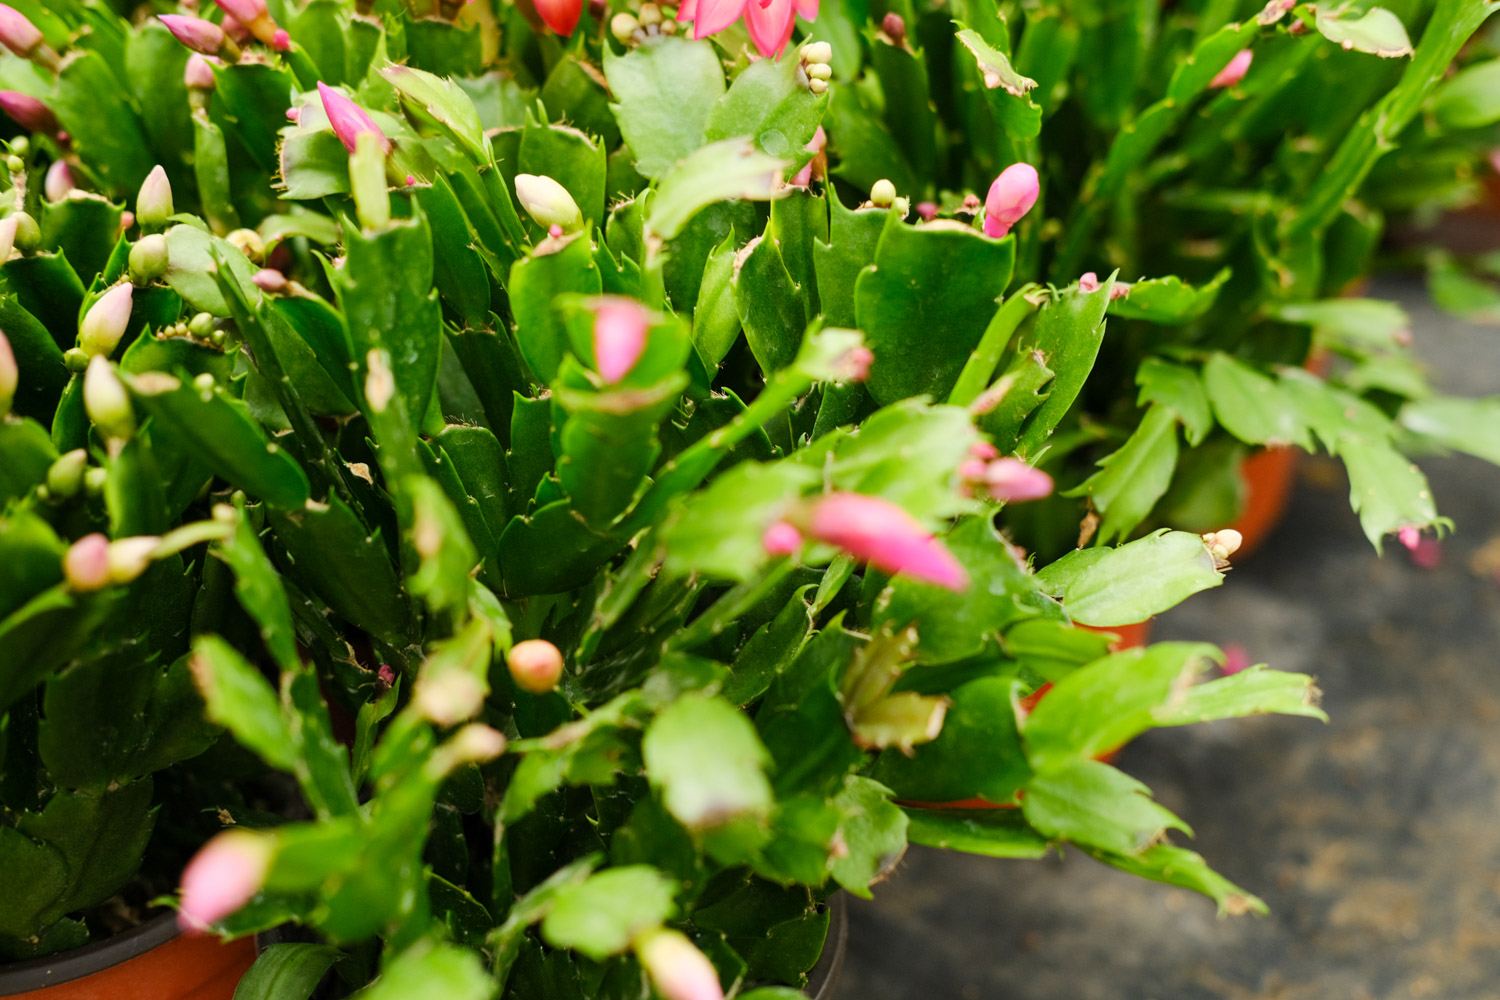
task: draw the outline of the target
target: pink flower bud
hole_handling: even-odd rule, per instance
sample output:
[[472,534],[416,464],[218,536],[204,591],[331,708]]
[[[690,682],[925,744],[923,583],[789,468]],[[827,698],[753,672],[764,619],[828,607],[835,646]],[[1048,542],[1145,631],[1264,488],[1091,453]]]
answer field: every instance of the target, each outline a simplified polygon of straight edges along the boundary
[[936,203],[927,201],[917,203],[915,207],[919,216],[923,221],[930,222],[937,218],[939,208]]
[[762,538],[762,545],[766,552],[773,556],[789,555],[798,551],[803,543],[802,535],[796,527],[785,521],[775,521],[764,531]]
[[991,185],[985,201],[984,233],[993,238],[1002,238],[1034,205],[1039,195],[1039,177],[1035,168],[1026,163],[1018,163],[1006,168]]
[[354,153],[359,135],[363,133],[376,135],[384,155],[390,154],[391,144],[367,113],[341,92],[319,81],[318,88],[323,106],[333,130],[350,154]]
[[1078,285],[1079,291],[1083,293],[1091,293],[1098,290],[1099,286],[1097,275],[1095,272],[1086,272],[1079,277]]
[[989,463],[985,471],[984,482],[989,495],[998,502],[1021,502],[1043,498],[1051,494],[1054,486],[1052,478],[1046,473],[1018,459],[1006,457],[997,459]]
[[553,643],[540,639],[532,639],[516,643],[512,648],[507,658],[507,667],[517,686],[533,694],[544,694],[555,689],[560,680],[564,666],[562,654]]
[[544,24],[555,33],[562,36],[571,36],[581,16],[583,8],[583,0],[534,0],[534,5]]
[[1401,528],[1398,532],[1398,539],[1400,543],[1410,551],[1415,551],[1420,543],[1421,535],[1419,529],[1414,526],[1408,525]]
[[1243,49],[1236,53],[1224,68],[1212,78],[1209,84],[1209,88],[1226,88],[1238,84],[1246,74],[1253,60],[1253,52],[1249,49]]
[[164,227],[169,221],[175,210],[171,183],[162,165],[156,165],[148,175],[138,193],[135,210],[136,221],[148,227]]
[[44,36],[23,14],[8,5],[0,4],[0,42],[19,56],[28,57],[44,40]]
[[259,893],[268,873],[274,852],[274,843],[269,836],[245,830],[232,830],[215,836],[194,856],[183,871],[179,924],[186,933],[201,933],[211,925],[241,908]]
[[383,684],[387,688],[393,686],[396,680],[396,676],[395,672],[391,666],[387,664],[381,664],[377,674],[379,683]]
[[1409,557],[1412,563],[1420,569],[1431,570],[1438,568],[1442,561],[1443,553],[1443,543],[1435,536],[1421,534],[1415,546],[1409,549]]
[[949,551],[904,509],[884,499],[852,493],[840,492],[825,495],[813,504],[808,532],[816,539],[836,546],[888,573],[901,573],[954,590],[962,590],[969,584],[966,572]]
[[293,123],[297,123],[300,121],[301,109],[296,107],[290,107],[285,113],[288,120]]
[[968,453],[972,456],[987,462],[995,459],[999,457],[998,449],[991,443],[987,441],[977,441],[968,448]]
[[85,411],[89,418],[104,436],[111,439],[127,438],[134,430],[134,416],[128,394],[110,362],[102,354],[91,358],[84,375],[83,396]]
[[86,314],[80,326],[79,337],[79,346],[86,354],[106,357],[114,352],[128,325],[132,310],[133,289],[129,282],[123,282],[112,287],[97,299]]
[[43,192],[49,202],[58,202],[64,200],[75,187],[71,171],[66,162],[62,160],[56,160],[49,167],[44,177]]
[[967,482],[983,482],[988,468],[988,463],[976,457],[967,459],[960,463],[957,471],[960,478]]
[[214,0],[227,15],[223,25],[224,30],[233,37],[235,29],[231,20],[263,43],[275,47],[279,30],[277,24],[269,14],[265,0]]
[[417,179],[413,174],[409,173],[405,177],[405,182],[406,186],[411,187],[417,185]]
[[8,338],[0,330],[0,418],[4,418],[10,411],[19,382],[19,370]]
[[14,216],[8,216],[0,220],[0,265],[9,259],[14,248],[16,238],[20,223],[19,219]]
[[209,92],[214,90],[216,86],[216,79],[209,59],[194,52],[187,62],[184,73],[184,83],[188,89],[203,92]]
[[872,351],[863,345],[857,345],[845,352],[837,363],[837,376],[839,381],[863,382],[868,378],[869,370],[875,359]]
[[723,1000],[723,992],[716,969],[708,958],[684,935],[677,931],[661,928],[642,935],[634,944],[637,957],[649,975],[656,990],[666,1000]]
[[555,224],[548,227],[548,236],[553,239],[559,239],[565,234],[562,226]]
[[205,19],[190,16],[166,14],[157,16],[178,41],[194,52],[203,55],[217,55],[224,44],[225,36],[223,29],[218,25]]
[[645,347],[651,318],[649,312],[633,299],[617,297],[604,297],[596,304],[593,334],[595,359],[598,372],[606,383],[617,383],[634,367]]
[[1251,666],[1251,659],[1248,652],[1243,645],[1235,644],[1227,644],[1222,647],[1225,657],[1225,661],[1221,668],[1221,673],[1225,676],[1231,676],[1238,673]]
[[222,19],[221,26],[227,36],[237,43],[246,43],[250,37],[250,32],[242,23],[227,13]]
[[277,51],[288,51],[291,47],[291,40],[288,32],[279,28],[274,31],[270,43],[271,47]]
[[50,108],[43,102],[33,97],[16,91],[0,90],[0,109],[24,129],[30,132],[48,135],[56,135],[59,130],[59,123]]
[[565,232],[572,232],[582,228],[584,221],[581,211],[567,189],[550,176],[521,173],[516,175],[514,183],[517,199],[538,224],[546,227],[559,226]]
[[896,45],[901,45],[906,41],[907,30],[904,20],[897,12],[889,12],[884,17],[881,23],[881,31]]
[[271,294],[278,294],[285,291],[289,283],[285,275],[280,271],[272,269],[262,269],[252,276],[253,283],[264,292]]
[[91,592],[101,589],[109,584],[109,539],[101,533],[94,533],[84,536],[70,546],[63,559],[63,570],[65,579],[70,589],[76,592]]

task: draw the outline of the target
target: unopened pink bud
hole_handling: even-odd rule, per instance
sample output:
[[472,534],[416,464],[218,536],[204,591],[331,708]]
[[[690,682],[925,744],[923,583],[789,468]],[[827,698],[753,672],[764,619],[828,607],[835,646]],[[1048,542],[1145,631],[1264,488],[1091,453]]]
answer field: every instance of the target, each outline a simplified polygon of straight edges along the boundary
[[136,202],[135,215],[137,222],[150,227],[164,227],[175,212],[172,187],[169,179],[162,165],[156,165],[148,175],[140,188]]
[[28,57],[44,40],[44,36],[23,14],[8,5],[0,4],[0,42],[19,56]]
[[555,224],[548,227],[548,234],[551,239],[559,239],[565,234],[562,226]]
[[1098,290],[1099,286],[1097,275],[1095,272],[1085,272],[1079,279],[1078,283],[1079,291],[1085,293],[1090,293]]
[[987,462],[999,457],[998,449],[991,443],[987,441],[977,441],[968,448],[968,453],[975,458],[981,459]]
[[26,131],[50,136],[58,134],[59,124],[53,112],[45,103],[35,98],[17,91],[0,90],[0,109]]
[[677,931],[661,928],[641,936],[634,945],[637,956],[663,1000],[723,1000],[724,995],[717,972],[711,961],[684,935]]
[[1419,538],[1415,547],[1409,549],[1409,556],[1412,563],[1419,568],[1429,570],[1436,569],[1441,564],[1443,555],[1443,543],[1437,538],[1423,533]]
[[288,32],[283,29],[278,28],[273,33],[270,44],[272,48],[278,51],[288,51],[291,47],[291,41]]
[[221,26],[227,36],[237,43],[247,42],[251,36],[250,31],[239,20],[227,14],[222,19]]
[[379,682],[383,684],[387,687],[393,686],[396,680],[396,674],[392,667],[388,664],[381,664],[377,674]]
[[408,173],[405,177],[405,184],[409,187],[417,185],[417,178],[412,174]]
[[247,26],[259,18],[269,16],[266,0],[213,0],[223,12]]
[[1221,673],[1226,676],[1231,676],[1240,672],[1251,666],[1251,659],[1249,653],[1241,644],[1227,644],[1222,647],[1225,657],[1225,661],[1221,668]]
[[895,574],[900,573],[954,590],[962,590],[969,584],[966,572],[945,546],[902,508],[884,499],[854,493],[838,492],[825,495],[814,503],[810,519],[809,533],[816,539],[836,546],[882,570]]
[[179,42],[194,52],[203,55],[217,55],[224,45],[225,37],[223,29],[218,25],[206,19],[184,15],[167,14],[158,16],[161,21]]
[[112,354],[127,328],[132,310],[133,289],[130,282],[123,282],[112,287],[97,299],[86,314],[80,326],[79,337],[79,346],[86,354],[104,356]]
[[0,419],[4,418],[10,411],[19,382],[19,370],[8,338],[0,330]]
[[605,297],[596,305],[593,335],[595,359],[598,372],[606,383],[617,383],[634,367],[645,347],[651,320],[649,312],[633,299],[618,297]]
[[286,116],[289,121],[296,123],[300,121],[301,109],[296,107],[287,108]]
[[581,16],[583,8],[583,0],[534,0],[535,9],[545,25],[558,35],[567,36],[572,34]]
[[183,871],[179,924],[186,933],[202,933],[212,924],[237,911],[259,893],[268,873],[274,851],[272,838],[245,830],[232,830],[215,836],[194,856]]
[[64,556],[63,563],[64,576],[69,588],[76,592],[92,592],[103,588],[110,583],[109,558],[109,539],[101,533],[93,533],[84,536],[72,544]]
[[216,79],[213,72],[212,64],[207,57],[194,53],[187,62],[184,73],[184,83],[188,89],[203,92],[213,91],[216,86]]
[[840,381],[864,382],[868,377],[869,370],[875,359],[872,351],[863,345],[856,345],[844,353],[837,363],[837,374]]
[[967,482],[983,482],[988,468],[988,463],[978,458],[969,458],[960,463],[957,471],[960,478]]
[[802,535],[796,527],[785,521],[776,521],[765,530],[762,537],[762,545],[767,553],[774,556],[788,555],[797,552],[803,544]]
[[1213,77],[1209,84],[1209,88],[1224,88],[1233,86],[1241,81],[1246,74],[1253,60],[1253,52],[1249,49],[1242,49],[1234,55],[1227,65],[1217,74]]
[[60,159],[53,162],[49,167],[44,177],[43,186],[43,194],[49,202],[58,202],[64,200],[75,187],[71,171],[66,162]]
[[354,153],[359,134],[370,133],[377,137],[383,153],[388,155],[391,148],[390,142],[366,112],[341,92],[319,81],[318,90],[331,127],[350,154]]
[[1034,205],[1040,193],[1039,176],[1035,168],[1026,163],[1018,163],[1006,168],[991,185],[985,201],[984,233],[993,238],[1002,238]]
[[285,291],[289,283],[285,275],[280,271],[268,268],[256,272],[252,277],[253,283],[264,292],[271,294],[277,294]]
[[507,658],[507,667],[517,686],[533,694],[544,694],[555,689],[561,678],[564,664],[562,654],[556,646],[547,640],[533,639],[515,643]]
[[905,21],[898,13],[890,12],[884,16],[881,25],[881,30],[894,44],[900,45],[905,42],[907,31]]
[[1018,459],[1006,457],[994,460],[988,464],[983,479],[990,497],[999,502],[1021,502],[1043,498],[1051,494],[1054,486],[1052,478],[1046,473]]
[[936,203],[927,201],[917,203],[915,207],[920,218],[924,221],[930,222],[937,218],[939,208]]
[[1400,543],[1410,551],[1415,551],[1420,543],[1421,539],[1421,534],[1419,529],[1413,526],[1409,525],[1401,528],[1398,532],[1398,539]]

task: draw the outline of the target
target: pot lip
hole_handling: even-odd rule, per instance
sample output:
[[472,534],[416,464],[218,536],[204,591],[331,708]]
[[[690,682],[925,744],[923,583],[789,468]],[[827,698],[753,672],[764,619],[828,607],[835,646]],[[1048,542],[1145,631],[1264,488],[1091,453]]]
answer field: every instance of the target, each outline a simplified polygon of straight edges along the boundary
[[7,965],[0,965],[0,997],[42,989],[82,978],[126,962],[166,943],[180,934],[176,911],[169,911],[104,940],[46,957]]
[[839,982],[845,957],[848,930],[847,907],[844,893],[838,891],[826,901],[831,911],[829,929],[824,948],[817,962],[809,973],[806,994],[813,1000],[832,1000]]

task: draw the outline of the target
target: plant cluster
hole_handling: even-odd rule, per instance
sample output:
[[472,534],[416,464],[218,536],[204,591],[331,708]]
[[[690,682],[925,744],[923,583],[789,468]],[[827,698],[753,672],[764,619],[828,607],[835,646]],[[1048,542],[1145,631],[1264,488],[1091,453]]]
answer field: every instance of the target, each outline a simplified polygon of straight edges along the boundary
[[[1326,297],[1360,273],[1380,225],[1382,155],[1395,144],[1439,175],[1465,141],[1423,108],[1490,6],[1466,0],[1362,11],[1220,2],[867,8],[856,0],[655,3],[216,0],[218,9],[117,12],[85,0],[22,0],[0,10],[0,106],[24,131],[8,141],[0,251],[0,871],[0,957],[17,960],[77,946],[178,881],[183,925],[233,936],[300,922],[328,943],[273,946],[242,987],[249,996],[305,997],[328,970],[369,998],[792,996],[823,948],[831,891],[867,895],[911,842],[1021,858],[1067,843],[1128,872],[1201,891],[1230,913],[1264,907],[1166,835],[1187,826],[1101,757],[1147,729],[1269,711],[1321,717],[1310,678],[1256,667],[1218,677],[1219,650],[1193,642],[1111,651],[1109,634],[1220,583],[1236,548],[1234,462],[1246,446],[1320,443],[1350,468],[1353,502],[1371,539],[1441,525],[1425,481],[1397,448],[1419,437],[1475,451],[1474,403],[1434,398],[1406,358],[1391,306]],[[1303,371],[1311,329],[1350,363],[1330,382]]]

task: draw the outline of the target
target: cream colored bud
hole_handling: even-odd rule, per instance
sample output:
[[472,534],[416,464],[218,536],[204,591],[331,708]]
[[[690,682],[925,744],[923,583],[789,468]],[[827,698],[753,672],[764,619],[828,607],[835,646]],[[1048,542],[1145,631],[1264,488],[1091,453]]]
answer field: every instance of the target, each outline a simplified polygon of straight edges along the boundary
[[545,227],[558,226],[565,232],[575,232],[584,225],[581,211],[567,189],[554,179],[544,175],[518,174],[514,180],[517,199],[538,224]]
[[556,688],[563,672],[563,658],[557,647],[547,640],[534,639],[516,643],[507,658],[507,666],[516,684],[524,690],[534,694],[544,694]]
[[897,195],[896,188],[890,180],[882,178],[873,184],[870,191],[870,202],[877,207],[891,207]]
[[610,30],[614,37],[622,43],[626,43],[639,28],[639,23],[634,16],[625,12],[621,12],[614,15],[610,22]]
[[1206,534],[1202,536],[1204,543],[1216,560],[1226,560],[1238,550],[1243,543],[1243,536],[1239,531],[1229,528]]
[[810,79],[827,81],[831,79],[833,74],[832,67],[826,63],[812,63],[807,66],[805,71]]
[[808,89],[814,96],[819,96],[825,93],[829,89],[829,84],[827,80],[816,78],[810,78],[808,84]]
[[825,41],[817,41],[808,44],[802,48],[802,58],[810,65],[820,64],[827,65],[832,59],[832,48],[830,43]]

